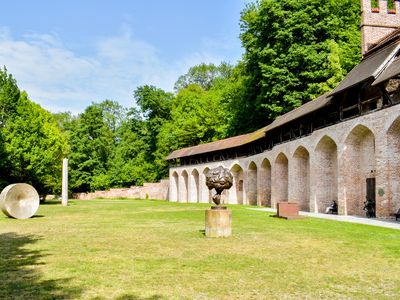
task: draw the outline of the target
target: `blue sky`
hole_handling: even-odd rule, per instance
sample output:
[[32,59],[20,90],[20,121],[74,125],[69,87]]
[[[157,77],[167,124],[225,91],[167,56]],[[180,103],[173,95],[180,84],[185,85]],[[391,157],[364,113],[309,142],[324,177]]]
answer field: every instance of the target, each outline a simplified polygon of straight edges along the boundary
[[10,73],[15,77],[20,88],[27,91],[31,99],[52,112],[67,111],[78,113],[93,102],[99,102],[105,99],[115,100],[127,107],[134,106],[133,91],[140,85],[151,84],[172,92],[174,82],[191,67],[202,62],[219,64],[222,60],[234,64],[241,58],[243,52],[239,38],[240,31],[239,24],[240,14],[248,0],[151,0],[144,1],[124,0],[35,0],[15,0],[2,3],[0,23],[0,66],[5,65]]

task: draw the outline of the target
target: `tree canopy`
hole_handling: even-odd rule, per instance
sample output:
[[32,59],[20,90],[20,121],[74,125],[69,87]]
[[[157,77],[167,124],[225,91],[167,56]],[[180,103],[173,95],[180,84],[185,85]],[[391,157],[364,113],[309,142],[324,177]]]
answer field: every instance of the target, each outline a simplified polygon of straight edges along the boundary
[[347,72],[353,68],[360,60],[360,34],[359,30],[360,14],[360,1],[344,0],[329,0],[325,1],[311,0],[264,0],[247,5],[241,16],[241,36],[242,44],[245,49],[244,59],[245,73],[248,77],[247,88],[248,101],[255,102],[258,109],[264,110],[265,121],[270,122],[279,115],[315,98],[335,87]]
[[0,71],[0,105],[2,114],[0,131],[1,137],[1,143],[0,156],[1,166],[0,176],[2,188],[8,184],[18,182],[26,182],[32,184],[41,194],[56,193],[60,191],[61,187],[60,183],[61,179],[61,161],[68,149],[66,138],[62,133],[56,121],[51,114],[30,100],[25,92],[20,92],[15,81],[11,75],[7,74],[7,70],[4,69]]

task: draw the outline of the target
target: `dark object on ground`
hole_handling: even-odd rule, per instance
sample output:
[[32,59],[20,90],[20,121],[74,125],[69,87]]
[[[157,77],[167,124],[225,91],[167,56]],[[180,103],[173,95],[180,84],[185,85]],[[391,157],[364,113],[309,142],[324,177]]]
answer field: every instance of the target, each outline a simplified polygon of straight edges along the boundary
[[397,222],[398,218],[400,218],[400,207],[398,211],[396,212],[398,213],[395,213],[396,220]]
[[338,214],[338,206],[335,200],[333,200],[330,206],[327,207],[325,213],[328,214]]
[[364,202],[364,206],[363,210],[366,211],[366,217],[371,218],[376,217],[375,210],[375,201],[371,200],[372,199],[368,199]]
[[220,205],[221,195],[224,189],[228,189],[232,186],[233,182],[233,177],[229,170],[220,166],[219,167],[209,170],[206,175],[206,184],[209,190],[216,189],[216,194],[212,197],[213,201],[216,205]]

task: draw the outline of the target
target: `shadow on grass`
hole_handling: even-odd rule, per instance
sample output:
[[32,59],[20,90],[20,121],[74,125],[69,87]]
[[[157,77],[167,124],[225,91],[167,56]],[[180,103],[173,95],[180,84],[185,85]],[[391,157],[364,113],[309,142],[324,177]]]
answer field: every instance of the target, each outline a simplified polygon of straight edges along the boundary
[[44,201],[40,201],[40,205],[61,205],[61,200],[46,200]]
[[45,255],[38,250],[31,250],[27,249],[28,245],[36,243],[41,238],[31,235],[20,235],[13,233],[4,233],[0,235],[0,299],[76,299],[81,293],[81,289],[66,287],[70,279],[44,280],[37,268],[39,265],[43,264],[42,259]]
[[[129,294],[125,294],[117,297],[115,300],[161,300],[168,299],[164,297],[156,294],[148,297],[142,297],[137,295]],[[92,300],[103,300],[108,299],[110,298],[105,298],[100,296],[98,297],[92,298]]]

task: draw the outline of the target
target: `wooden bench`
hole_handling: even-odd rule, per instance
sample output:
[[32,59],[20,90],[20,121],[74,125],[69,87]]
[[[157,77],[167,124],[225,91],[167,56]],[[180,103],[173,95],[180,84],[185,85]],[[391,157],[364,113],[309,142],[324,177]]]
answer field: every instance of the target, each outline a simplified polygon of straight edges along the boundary
[[400,217],[400,207],[399,210],[398,210],[396,214],[395,212],[396,222]]

